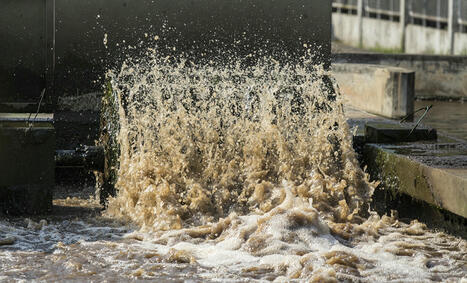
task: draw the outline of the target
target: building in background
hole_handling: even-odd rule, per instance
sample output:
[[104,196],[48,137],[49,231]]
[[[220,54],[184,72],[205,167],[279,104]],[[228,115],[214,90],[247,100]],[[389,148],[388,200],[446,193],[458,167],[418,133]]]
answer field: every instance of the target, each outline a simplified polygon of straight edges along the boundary
[[333,0],[333,38],[353,46],[383,52],[397,52],[431,54],[467,55],[467,0]]

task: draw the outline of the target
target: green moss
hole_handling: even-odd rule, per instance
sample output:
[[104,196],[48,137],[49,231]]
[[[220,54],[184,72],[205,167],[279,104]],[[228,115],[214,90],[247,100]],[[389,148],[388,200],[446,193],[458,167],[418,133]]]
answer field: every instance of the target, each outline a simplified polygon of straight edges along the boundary
[[374,146],[366,146],[364,155],[369,171],[372,176],[377,176],[377,179],[381,180],[381,184],[384,189],[390,191],[393,198],[396,198],[398,193],[405,193],[417,199],[425,201],[428,203],[436,205],[436,202],[431,192],[430,186],[417,163],[406,158],[401,157],[384,149],[378,148]]
[[378,53],[388,54],[392,54],[403,53],[405,52],[401,49],[403,48],[391,48],[383,47],[378,44],[374,47],[370,47],[364,48],[364,49]]
[[112,88],[110,81],[108,81],[105,86],[104,95],[102,99],[102,106],[100,124],[100,131],[101,133],[98,144],[104,148],[105,163],[104,166],[104,173],[97,173],[97,190],[98,190],[101,203],[105,204],[107,198],[116,194],[115,186],[118,176],[120,148],[117,138],[120,130],[120,124],[118,111],[119,107],[118,98]]

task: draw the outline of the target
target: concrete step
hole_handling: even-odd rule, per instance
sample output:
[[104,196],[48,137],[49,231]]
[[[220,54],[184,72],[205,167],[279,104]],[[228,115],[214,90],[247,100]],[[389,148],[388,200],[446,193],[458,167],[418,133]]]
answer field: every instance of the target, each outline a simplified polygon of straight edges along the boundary
[[361,64],[333,63],[332,68],[333,74],[339,86],[341,92],[349,104],[362,110],[389,118],[401,118],[406,116],[413,112],[414,108],[414,90],[415,72],[407,69],[381,65]]

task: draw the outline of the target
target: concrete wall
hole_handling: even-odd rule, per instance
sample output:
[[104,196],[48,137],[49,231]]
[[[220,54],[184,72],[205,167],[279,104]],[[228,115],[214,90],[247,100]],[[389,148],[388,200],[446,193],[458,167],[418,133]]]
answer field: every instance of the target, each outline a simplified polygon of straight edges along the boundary
[[401,49],[401,34],[400,27],[399,23],[395,22],[391,22],[387,21],[385,24],[381,24],[381,20],[370,18],[363,18],[362,31],[362,46],[365,48],[376,48],[397,49]]
[[414,90],[414,72],[406,69],[394,67],[386,66],[363,64],[337,64],[332,65],[333,74],[337,81],[341,91],[350,105],[367,112],[391,118],[401,118],[413,112]]
[[[467,219],[467,169],[463,168],[459,162],[463,156],[459,154],[454,157],[450,160],[446,160],[449,156],[453,154],[452,150],[458,147],[462,150],[462,144],[450,144],[451,151],[447,155],[445,152],[441,153],[438,145],[430,146],[422,146],[418,147],[412,144],[412,149],[405,145],[389,145],[365,144],[363,153],[364,160],[373,179],[381,180],[384,189],[389,190],[393,193],[405,193],[415,198],[449,211]],[[447,164],[439,165],[440,161],[428,162],[433,155],[433,159],[448,161]],[[422,151],[427,161],[416,155]],[[439,154],[445,154],[441,159]]]
[[333,38],[355,47],[372,48],[401,49],[401,31],[399,23],[395,22],[386,21],[370,18],[362,18],[362,41],[360,47],[359,28],[358,30],[359,22],[359,17],[355,15],[333,13],[332,18]]
[[337,39],[349,45],[358,46],[359,44],[359,36],[357,26],[358,28],[358,17],[353,15],[341,14],[337,17],[336,14],[333,14],[332,19],[332,25],[333,39]]
[[29,114],[10,114],[0,113],[0,213],[15,214],[35,214],[48,212],[52,207],[52,196],[54,184],[55,160],[54,161],[55,137],[55,132],[52,123],[52,115],[39,115],[38,120],[34,123],[34,127],[29,127],[27,122],[29,119]]
[[[332,17],[333,31],[334,38],[352,46],[358,47],[382,49],[404,50],[405,53],[428,54],[436,54],[443,55],[450,54],[450,39],[448,30],[434,28],[417,25],[407,24],[405,28],[405,36],[403,35],[400,23],[391,21],[364,17],[362,19],[362,40],[360,43],[359,32],[359,17],[355,15],[337,13],[333,13]],[[467,55],[467,33],[462,33],[456,32],[454,35],[453,55]]]
[[467,56],[467,33],[455,33],[454,37],[455,42],[454,49],[454,53],[457,54],[465,56]]
[[405,68],[416,72],[415,85],[415,96],[422,98],[448,99],[452,98],[467,101],[467,57],[463,56],[414,55],[408,54],[394,54],[343,53],[339,54],[333,54],[333,63],[377,64],[399,67]]
[[[426,27],[415,25],[408,25],[406,29],[406,48],[405,52],[408,53],[436,54],[449,54],[450,50],[449,41],[449,36],[447,31],[439,29]],[[385,25],[384,21],[379,21],[384,25]]]

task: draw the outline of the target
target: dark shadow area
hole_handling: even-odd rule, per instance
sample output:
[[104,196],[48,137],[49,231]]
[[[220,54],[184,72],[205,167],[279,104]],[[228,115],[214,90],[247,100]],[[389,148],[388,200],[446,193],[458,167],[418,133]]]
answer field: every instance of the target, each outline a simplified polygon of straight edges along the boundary
[[99,136],[99,124],[100,114],[99,112],[85,111],[57,111],[54,115],[54,125],[56,132],[56,149],[74,149],[82,145],[94,145]]

